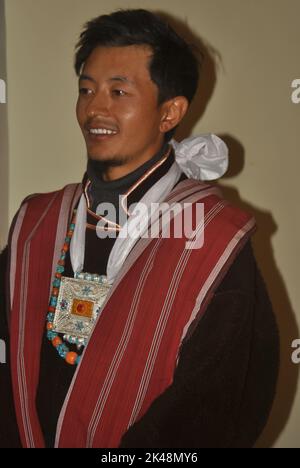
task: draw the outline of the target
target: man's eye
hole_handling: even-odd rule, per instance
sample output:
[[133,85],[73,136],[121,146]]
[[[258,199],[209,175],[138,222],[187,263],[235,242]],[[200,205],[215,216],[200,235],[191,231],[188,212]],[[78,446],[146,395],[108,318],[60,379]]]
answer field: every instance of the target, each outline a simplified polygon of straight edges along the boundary
[[126,96],[127,93],[124,91],[119,89],[115,89],[111,92],[115,95],[118,96]]
[[89,95],[93,93],[93,91],[91,89],[87,88],[79,88],[79,94],[85,95]]

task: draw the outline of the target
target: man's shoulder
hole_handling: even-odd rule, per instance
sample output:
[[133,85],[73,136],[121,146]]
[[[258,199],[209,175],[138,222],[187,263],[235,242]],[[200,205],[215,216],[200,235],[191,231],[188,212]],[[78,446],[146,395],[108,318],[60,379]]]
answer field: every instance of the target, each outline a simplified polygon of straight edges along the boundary
[[[225,225],[230,225],[237,228],[244,228],[255,231],[256,227],[255,219],[252,213],[231,202],[230,200],[224,197],[222,190],[217,184],[212,184],[197,180],[185,178],[178,183],[167,199],[168,201],[184,203],[188,210],[191,204],[201,205],[204,211],[203,212],[207,220],[213,218],[214,222],[218,224],[220,229]],[[221,216],[217,216],[220,212]]]
[[27,196],[21,203],[19,208],[14,217],[10,227],[9,240],[16,227],[28,225],[29,227],[36,224],[40,219],[45,217],[45,213],[50,213],[54,220],[59,214],[62,207],[66,210],[76,202],[82,192],[82,186],[80,182],[76,184],[69,184],[62,188],[51,192],[39,193],[34,193]]
[[20,205],[21,207],[26,204],[28,204],[32,205],[41,202],[49,201],[61,195],[62,196],[67,191],[74,191],[75,193],[76,189],[80,186],[80,183],[71,183],[73,184],[68,184],[61,188],[60,189],[48,192],[44,192],[34,193],[30,194],[24,198]]

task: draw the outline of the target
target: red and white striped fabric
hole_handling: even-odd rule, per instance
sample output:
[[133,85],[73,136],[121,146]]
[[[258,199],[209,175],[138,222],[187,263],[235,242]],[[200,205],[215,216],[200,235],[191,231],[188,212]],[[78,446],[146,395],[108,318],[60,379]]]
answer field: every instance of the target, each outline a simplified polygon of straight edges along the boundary
[[[255,229],[255,221],[250,215],[234,207],[222,199],[218,189],[194,180],[184,180],[178,184],[165,201],[172,203],[193,203],[193,209],[198,201],[204,204],[204,246],[199,249],[186,249],[186,238],[172,238],[140,239],[131,251],[115,281],[75,374],[61,412],[57,427],[56,447],[118,447],[122,436],[133,423],[143,416],[155,399],[171,385],[183,341],[188,339],[207,307],[214,292],[237,255]],[[45,447],[35,405],[35,400],[39,374],[41,341],[44,331],[52,278],[68,226],[73,208],[81,193],[81,185],[71,185],[58,192],[35,196],[25,200],[13,224],[10,235],[11,359],[15,405],[21,438],[24,447]]]

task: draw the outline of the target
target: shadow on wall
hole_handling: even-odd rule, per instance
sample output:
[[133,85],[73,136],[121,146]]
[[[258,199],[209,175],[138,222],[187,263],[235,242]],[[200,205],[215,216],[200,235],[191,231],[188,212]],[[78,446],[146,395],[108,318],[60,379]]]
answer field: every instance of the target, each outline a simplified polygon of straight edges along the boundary
[[[258,229],[252,241],[257,262],[265,280],[275,313],[280,334],[280,344],[281,348],[280,357],[281,362],[276,396],[268,423],[256,446],[258,448],[267,448],[272,446],[284,428],[289,419],[296,394],[299,369],[291,360],[292,349],[291,345],[293,340],[299,337],[299,331],[296,319],[283,278],[276,263],[271,239],[278,229],[276,222],[270,212],[264,212],[241,198],[236,188],[218,184],[227,200],[253,214],[256,219]],[[225,178],[229,178],[239,173],[243,167],[244,155],[244,149],[233,137],[226,135],[219,135],[227,144],[230,154],[230,168]]]
[[[262,211],[246,201],[242,200],[236,188],[218,184],[222,190],[225,198],[237,206],[249,212],[255,216],[258,226],[258,230],[252,241],[257,261],[266,283],[273,306],[280,332],[281,350],[281,363],[276,397],[273,406],[267,425],[256,445],[257,448],[267,448],[272,446],[284,428],[290,416],[297,389],[298,367],[292,363],[291,358],[292,351],[291,344],[294,339],[299,337],[298,327],[285,284],[275,260],[271,239],[278,229],[277,225],[271,213]],[[178,129],[175,137],[179,142],[191,134],[193,128],[203,115],[214,90],[217,79],[217,73],[221,66],[224,70],[220,53],[199,37],[194,34],[184,22],[165,13],[158,11],[187,41],[197,46],[204,55],[204,63],[200,78],[198,91],[190,108],[189,113],[183,123]],[[228,146],[230,155],[230,166],[225,178],[230,178],[239,174],[244,169],[245,151],[243,146],[233,135],[219,135]]]

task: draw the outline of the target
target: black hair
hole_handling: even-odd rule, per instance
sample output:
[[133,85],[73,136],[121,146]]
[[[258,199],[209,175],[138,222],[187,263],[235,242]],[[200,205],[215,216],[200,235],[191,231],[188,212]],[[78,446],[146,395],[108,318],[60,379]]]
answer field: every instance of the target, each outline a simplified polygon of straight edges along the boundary
[[[131,9],[127,10],[119,10],[109,15],[102,15],[86,23],[76,47],[74,68],[78,77],[84,64],[94,49],[99,46],[116,47],[134,45],[146,45],[152,49],[153,54],[149,64],[149,70],[151,78],[158,88],[158,105],[176,96],[185,96],[191,102],[197,90],[201,60],[197,58],[189,44],[181,37],[175,31],[171,26],[158,15],[143,9]],[[175,128],[166,134],[168,141],[174,133]]]

